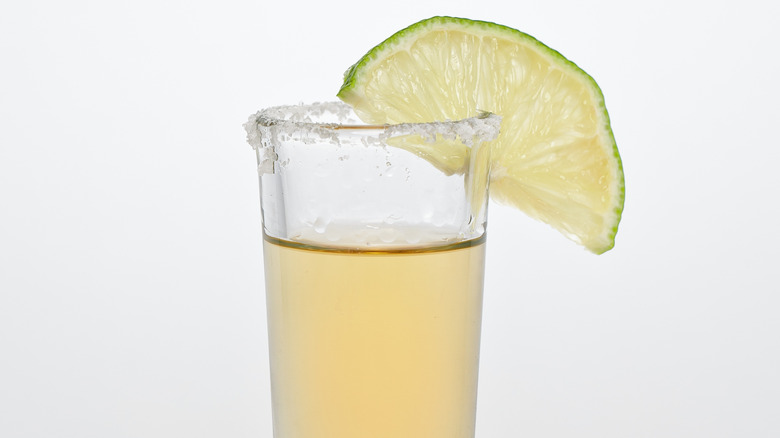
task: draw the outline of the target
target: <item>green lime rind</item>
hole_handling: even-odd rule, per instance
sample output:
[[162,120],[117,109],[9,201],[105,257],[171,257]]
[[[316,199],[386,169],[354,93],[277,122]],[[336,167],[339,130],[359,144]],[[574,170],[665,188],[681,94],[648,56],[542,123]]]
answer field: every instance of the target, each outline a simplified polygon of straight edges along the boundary
[[601,97],[603,103],[603,96],[600,89],[594,79],[574,63],[555,50],[546,45],[531,35],[510,27],[492,22],[476,20],[447,16],[435,16],[415,23],[395,33],[371,49],[344,73],[344,81],[337,95],[340,99],[353,91],[358,80],[358,74],[365,66],[378,58],[381,53],[396,48],[406,41],[406,36],[416,34],[423,30],[432,30],[438,27],[445,27],[477,29],[482,29],[493,35],[499,34],[524,41],[530,45],[537,47],[541,52],[545,53],[571,67],[590,81]]
[[414,36],[428,31],[452,29],[480,33],[487,36],[502,37],[535,49],[540,54],[545,56],[558,67],[567,70],[582,81],[592,93],[593,101],[597,107],[597,114],[600,118],[601,137],[606,148],[611,148],[615,174],[612,198],[613,211],[606,219],[603,233],[591,242],[581,242],[587,249],[596,254],[601,254],[613,248],[624,206],[625,194],[625,184],[622,161],[615,140],[602,91],[594,79],[573,62],[532,36],[516,29],[491,22],[446,16],[436,16],[415,23],[395,33],[371,49],[345,72],[343,84],[337,94],[340,99],[357,107],[365,97],[358,92],[362,78],[361,72],[371,70],[368,66],[377,60],[385,58],[388,53],[403,50],[414,42]]

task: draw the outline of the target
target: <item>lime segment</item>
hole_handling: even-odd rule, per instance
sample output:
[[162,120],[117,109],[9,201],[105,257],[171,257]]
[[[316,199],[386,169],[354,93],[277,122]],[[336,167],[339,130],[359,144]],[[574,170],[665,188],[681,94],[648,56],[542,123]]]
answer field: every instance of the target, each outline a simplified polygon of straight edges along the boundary
[[[602,93],[595,81],[575,64],[531,36],[511,28],[493,23],[450,17],[433,17],[403,29],[372,49],[347,71],[338,97],[353,107],[358,115],[367,123],[400,123],[463,119],[485,110],[503,116],[501,134],[491,145],[490,197],[494,200],[511,205],[548,224],[594,253],[600,254],[613,247],[624,204],[624,179],[621,161],[612,132]],[[447,157],[435,157],[436,150],[429,150],[430,160],[443,167],[457,164]]]

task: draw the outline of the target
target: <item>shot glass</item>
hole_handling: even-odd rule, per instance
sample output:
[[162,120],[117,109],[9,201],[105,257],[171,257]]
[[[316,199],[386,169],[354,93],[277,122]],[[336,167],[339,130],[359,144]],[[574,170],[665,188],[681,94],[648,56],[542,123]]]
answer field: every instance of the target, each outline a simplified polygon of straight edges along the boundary
[[245,127],[257,157],[262,215],[274,438],[474,438],[485,253],[490,148],[484,146],[498,135],[500,117],[481,113],[469,119],[418,124],[368,125],[361,123],[349,106],[338,102],[268,108],[250,117]]

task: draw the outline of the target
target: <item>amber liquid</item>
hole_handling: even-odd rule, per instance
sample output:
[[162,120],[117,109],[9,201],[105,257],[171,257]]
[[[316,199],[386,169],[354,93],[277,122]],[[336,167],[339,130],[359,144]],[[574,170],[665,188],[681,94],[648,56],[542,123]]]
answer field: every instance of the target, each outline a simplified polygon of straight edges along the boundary
[[470,438],[474,436],[485,251],[484,238],[438,248],[362,252],[331,250],[265,238],[264,247],[272,384],[274,438]]

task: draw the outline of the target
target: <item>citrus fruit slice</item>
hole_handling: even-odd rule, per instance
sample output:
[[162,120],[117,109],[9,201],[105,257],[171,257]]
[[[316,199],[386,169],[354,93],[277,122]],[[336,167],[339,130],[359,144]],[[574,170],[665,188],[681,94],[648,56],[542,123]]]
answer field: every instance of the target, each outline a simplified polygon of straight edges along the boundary
[[470,117],[483,110],[502,116],[501,134],[491,145],[490,195],[492,199],[514,206],[532,217],[547,223],[598,255],[612,248],[623,208],[624,182],[622,166],[601,91],[593,79],[573,63],[531,36],[514,29],[494,23],[449,17],[433,17],[401,30],[372,49],[347,71],[338,97],[352,106],[360,117],[368,123],[426,122]]

